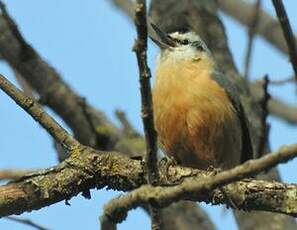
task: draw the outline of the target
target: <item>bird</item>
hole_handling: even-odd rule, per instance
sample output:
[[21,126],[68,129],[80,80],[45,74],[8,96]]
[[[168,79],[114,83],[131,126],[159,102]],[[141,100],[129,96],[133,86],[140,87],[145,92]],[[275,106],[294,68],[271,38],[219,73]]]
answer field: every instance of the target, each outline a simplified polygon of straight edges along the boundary
[[224,170],[229,169],[246,161],[253,158],[253,149],[249,131],[249,125],[236,88],[226,75],[220,72],[211,53],[206,44],[199,35],[192,31],[178,31],[167,34],[151,22],[149,33],[151,39],[160,49],[160,53],[157,57],[156,66],[156,79],[152,91],[154,119],[155,126],[158,136],[160,147],[164,153],[180,165],[205,170],[211,167],[219,168]]

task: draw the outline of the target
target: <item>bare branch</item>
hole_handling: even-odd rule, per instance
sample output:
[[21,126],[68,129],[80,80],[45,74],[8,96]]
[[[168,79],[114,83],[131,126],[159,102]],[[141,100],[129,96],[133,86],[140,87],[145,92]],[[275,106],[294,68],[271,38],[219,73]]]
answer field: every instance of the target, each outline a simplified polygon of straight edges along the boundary
[[148,179],[149,183],[153,183],[158,178],[156,165],[157,161],[157,133],[154,127],[154,120],[152,103],[151,86],[150,81],[151,75],[150,70],[147,64],[147,35],[146,8],[144,0],[138,0],[136,6],[135,23],[137,30],[138,38],[135,42],[133,49],[136,54],[138,63],[139,71],[139,76],[141,96],[141,114],[143,122],[146,144],[146,162],[148,169]]
[[[141,98],[141,115],[143,123],[146,144],[146,148],[145,161],[147,172],[147,180],[148,184],[153,185],[157,183],[159,178],[157,166],[157,153],[158,149],[157,144],[157,133],[154,126],[154,119],[150,79],[151,79],[151,73],[147,63],[147,40],[148,34],[147,23],[147,19],[146,0],[136,0],[135,17],[135,23],[138,37],[134,45],[133,50],[136,54],[138,65],[139,71],[139,75]],[[159,210],[149,205],[149,208],[151,216],[151,230],[157,230],[161,229],[162,223],[161,216]]]
[[[206,194],[217,188],[227,184],[256,174],[267,169],[271,168],[280,163],[284,163],[293,158],[297,155],[297,143],[295,145],[284,147],[277,152],[269,154],[257,160],[251,160],[241,165],[212,176],[201,178],[198,180],[189,179],[185,180],[179,185],[170,187],[154,187],[150,185],[145,185],[123,196],[116,198],[107,204],[104,209],[104,215],[112,219],[113,222],[118,223],[124,220],[128,211],[141,205],[148,203],[156,207],[165,207],[174,202],[184,199],[188,199],[196,194],[202,193]],[[287,207],[279,212],[288,214],[288,209],[290,209],[290,215],[297,217],[297,207],[291,204],[296,203],[297,199],[294,192],[291,197],[293,202],[290,204],[290,208]],[[293,192],[288,184],[287,191]],[[291,212],[293,208],[294,212]]]
[[10,216],[8,217],[6,217],[6,219],[20,223],[27,225],[39,230],[49,230],[49,229],[44,227],[40,225],[35,223],[32,221],[28,219],[24,219],[16,217]]
[[281,25],[284,36],[285,37],[289,52],[289,54],[293,69],[295,73],[295,78],[297,83],[297,49],[296,42],[286,11],[284,6],[282,2],[282,0],[272,0],[274,7],[278,17],[279,21]]

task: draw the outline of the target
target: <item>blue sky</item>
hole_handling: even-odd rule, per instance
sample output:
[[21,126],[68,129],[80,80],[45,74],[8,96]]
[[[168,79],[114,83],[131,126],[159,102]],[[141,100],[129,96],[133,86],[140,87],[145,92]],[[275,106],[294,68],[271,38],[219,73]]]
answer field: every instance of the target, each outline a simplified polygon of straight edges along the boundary
[[[108,0],[94,1],[81,1],[77,0],[69,1],[5,0],[7,8],[16,21],[25,38],[63,77],[78,93],[86,97],[92,105],[104,111],[115,123],[114,110],[118,108],[124,110],[137,129],[142,130],[137,69],[135,54],[130,51],[135,37],[134,27],[126,17],[110,4]],[[2,92],[0,92],[0,137],[1,155],[0,168],[39,168],[51,166],[57,163],[56,156],[51,139],[47,133]],[[87,200],[79,196],[70,200],[71,206],[67,206],[62,202],[40,210],[21,215],[22,217],[29,218],[51,229],[65,229],[65,225],[70,229],[98,229],[98,218],[102,211],[102,205],[117,194],[116,192],[101,190],[92,192],[92,200]],[[273,79],[280,79],[292,75],[292,70],[288,57],[283,55],[262,39],[257,37],[255,44],[255,50],[252,63],[251,75],[256,78],[261,77],[267,73]],[[247,41],[246,30],[236,22],[222,14],[232,51],[238,67],[242,71],[243,63]],[[296,126],[290,126],[279,119],[270,117],[269,121],[272,125],[270,135],[271,144],[273,151],[282,145],[296,142]],[[203,205],[215,222],[219,229],[225,229],[224,225],[231,229],[236,229],[232,215],[228,211],[224,212],[223,206],[218,207]],[[119,229],[132,229],[137,227],[143,229],[150,229],[149,220],[142,210],[135,210],[130,213],[127,221],[120,225]],[[291,103],[296,103],[296,90],[295,86],[286,85],[278,88],[271,88],[271,93],[278,96]],[[296,183],[296,175],[297,159],[279,167],[284,181]],[[284,0],[293,28],[297,29],[297,18],[294,12],[297,7],[297,1]],[[0,223],[0,229],[32,229],[1,218]],[[154,61],[157,50],[150,42],[149,49],[149,63],[154,73]],[[0,63],[0,72],[14,82],[13,74],[5,63]],[[270,1],[262,1],[266,10],[274,14],[272,6]],[[52,111],[48,110],[60,122],[64,124]]]

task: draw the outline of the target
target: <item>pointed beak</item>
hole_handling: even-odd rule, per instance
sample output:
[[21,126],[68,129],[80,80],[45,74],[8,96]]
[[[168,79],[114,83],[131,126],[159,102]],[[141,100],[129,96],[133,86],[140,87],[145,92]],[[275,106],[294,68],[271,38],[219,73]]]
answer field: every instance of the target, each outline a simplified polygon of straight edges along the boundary
[[174,40],[154,24],[152,23],[150,23],[148,27],[149,36],[155,44],[159,46],[162,49],[166,49],[171,48],[176,46],[176,44]]

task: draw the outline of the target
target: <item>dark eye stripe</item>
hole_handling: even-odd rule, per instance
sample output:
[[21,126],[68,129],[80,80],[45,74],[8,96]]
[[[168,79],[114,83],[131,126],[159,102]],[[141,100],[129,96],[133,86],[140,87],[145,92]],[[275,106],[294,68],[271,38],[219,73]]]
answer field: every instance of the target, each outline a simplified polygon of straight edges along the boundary
[[182,40],[174,38],[170,36],[169,36],[171,39],[177,43],[178,43],[182,45],[187,45],[191,42],[187,39]]

